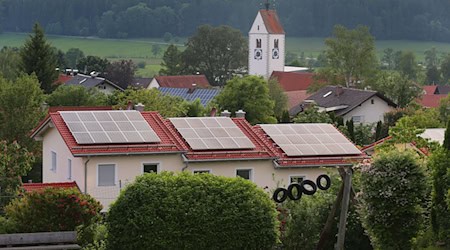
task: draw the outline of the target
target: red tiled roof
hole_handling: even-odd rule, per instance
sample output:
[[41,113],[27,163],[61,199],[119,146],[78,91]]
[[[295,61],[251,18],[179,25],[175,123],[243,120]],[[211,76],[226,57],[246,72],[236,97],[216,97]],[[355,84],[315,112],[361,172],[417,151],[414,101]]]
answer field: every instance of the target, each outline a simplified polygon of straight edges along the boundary
[[26,192],[38,191],[42,190],[46,188],[65,188],[63,189],[75,188],[79,190],[80,190],[78,186],[75,181],[71,182],[65,182],[45,183],[25,183],[24,182],[23,187]]
[[64,74],[59,74],[59,75],[57,79],[54,83],[57,84],[62,84],[73,78],[73,76]]
[[277,146],[275,142],[268,136],[260,126],[256,125],[254,128],[256,132],[265,143],[278,157],[277,163],[283,167],[300,167],[325,166],[348,165],[361,161],[368,156],[364,154],[356,155],[344,155],[322,156],[296,156],[292,157],[288,156],[283,152],[281,148]]
[[84,145],[80,145],[79,146],[58,111],[50,114],[50,118],[47,121],[42,123],[35,131],[33,136],[35,136],[46,123],[51,120],[59,132],[70,151],[74,156],[95,155],[127,154],[152,154],[156,153],[179,152],[183,150],[174,135],[174,131],[173,131],[165,125],[164,120],[160,114],[156,112],[142,112],[142,115],[161,140],[160,143],[127,144],[106,144]]
[[381,144],[388,140],[392,139],[392,136],[388,136],[386,137],[381,139],[371,144],[365,146],[360,149],[362,152],[366,152],[366,151],[371,149],[376,146]]
[[[177,136],[183,145],[183,148],[189,153],[186,153],[186,158],[190,161],[203,161],[223,159],[223,160],[244,159],[273,159],[276,157],[275,153],[266,145],[264,143],[259,136],[254,130],[252,126],[243,118],[233,118],[232,120],[251,141],[255,145],[254,149],[225,150],[192,150],[186,141],[178,133]],[[175,131],[175,128],[169,120],[165,123]]]
[[431,95],[436,93],[437,85],[426,85],[422,87],[424,88],[423,89],[426,95]]
[[161,76],[155,77],[160,87],[182,88],[191,88],[194,83],[197,87],[206,88],[210,87],[210,85],[205,75],[183,75],[181,76]]
[[49,107],[48,112],[49,113],[51,113],[59,111],[96,111],[109,110],[113,110],[112,106],[52,106],[54,107]]
[[271,76],[271,78],[276,78],[283,89],[287,92],[292,91],[307,90],[309,86],[313,83],[313,78],[314,74],[309,72],[288,72],[274,71]]
[[445,94],[424,94],[426,95],[422,95],[417,101],[420,105],[424,107],[431,108],[439,107],[440,101],[442,99],[448,96]]
[[286,92],[286,94],[288,98],[288,110],[302,103],[304,103],[302,102],[310,96],[310,94],[305,90],[300,90],[296,91],[292,91]]
[[269,34],[285,34],[283,27],[281,23],[275,10],[260,10],[260,13],[262,17],[264,23]]

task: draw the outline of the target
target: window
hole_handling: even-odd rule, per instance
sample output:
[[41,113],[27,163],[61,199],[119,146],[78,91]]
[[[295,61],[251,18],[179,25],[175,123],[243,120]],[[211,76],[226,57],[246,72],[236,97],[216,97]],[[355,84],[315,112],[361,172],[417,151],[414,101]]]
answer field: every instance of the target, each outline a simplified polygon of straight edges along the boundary
[[193,170],[193,173],[196,174],[202,174],[209,173],[212,171],[208,170]]
[[72,163],[71,159],[68,159],[68,166],[67,164],[68,168],[67,179],[70,180],[72,179]]
[[115,186],[116,173],[115,168],[116,168],[115,164],[99,164],[98,167],[98,186]]
[[57,166],[57,153],[53,151],[51,153],[51,169],[50,169],[51,171],[56,172]]
[[303,176],[290,176],[290,184],[293,183],[299,183],[303,181],[305,177]]
[[374,100],[372,98],[371,100],[371,104],[374,104]]
[[239,177],[249,180],[252,180],[252,170],[250,169],[237,169],[236,172],[236,176]]
[[143,166],[143,172],[146,173],[150,173],[155,172],[153,173],[158,173],[158,164],[150,163],[144,163]]
[[258,24],[257,26],[257,30],[259,31],[260,30],[260,26]]
[[363,123],[364,121],[364,116],[352,116],[352,119],[354,123]]

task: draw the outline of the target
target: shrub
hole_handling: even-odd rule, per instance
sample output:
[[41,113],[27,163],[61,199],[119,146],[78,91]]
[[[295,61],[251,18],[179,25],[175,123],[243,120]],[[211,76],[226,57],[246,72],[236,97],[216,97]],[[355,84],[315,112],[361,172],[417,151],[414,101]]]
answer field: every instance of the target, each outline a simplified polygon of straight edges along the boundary
[[102,208],[99,202],[98,202],[88,195],[82,194],[77,189],[62,189],[48,188],[41,191],[37,191],[26,193],[20,198],[13,200],[10,204],[5,207],[6,217],[15,224],[18,232],[39,232],[62,231],[71,231],[76,229],[76,227],[83,224],[87,225],[99,218],[99,213]]
[[373,244],[380,249],[411,249],[411,241],[418,233],[422,220],[423,211],[421,204],[424,198],[426,191],[426,179],[424,173],[413,154],[410,152],[389,151],[391,152],[382,153],[374,159],[372,164],[363,168],[361,178],[361,201],[360,212],[363,224],[370,236]]
[[102,249],[106,249],[106,245],[107,229],[105,224],[101,222],[93,223],[86,226],[82,225],[77,228],[77,243],[84,249],[95,249],[97,250]]
[[107,247],[111,249],[271,249],[277,239],[276,226],[276,212],[274,204],[266,193],[251,182],[240,178],[229,178],[204,174],[195,175],[185,172],[176,175],[172,173],[164,172],[160,174],[147,174],[140,176],[122,192],[116,202],[111,206],[107,219],[108,234],[107,241]]
[[6,219],[8,218],[2,217],[0,215],[0,234],[16,233],[16,227],[14,223],[10,220]]

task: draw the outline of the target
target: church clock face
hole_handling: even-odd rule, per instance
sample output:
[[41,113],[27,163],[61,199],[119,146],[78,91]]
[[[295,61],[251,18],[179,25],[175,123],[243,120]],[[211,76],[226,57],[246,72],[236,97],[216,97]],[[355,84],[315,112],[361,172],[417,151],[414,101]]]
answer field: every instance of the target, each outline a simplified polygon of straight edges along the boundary
[[258,60],[262,60],[262,49],[260,48],[256,48],[254,51],[254,59]]
[[279,59],[279,49],[278,48],[274,48],[272,51],[272,58],[275,59]]

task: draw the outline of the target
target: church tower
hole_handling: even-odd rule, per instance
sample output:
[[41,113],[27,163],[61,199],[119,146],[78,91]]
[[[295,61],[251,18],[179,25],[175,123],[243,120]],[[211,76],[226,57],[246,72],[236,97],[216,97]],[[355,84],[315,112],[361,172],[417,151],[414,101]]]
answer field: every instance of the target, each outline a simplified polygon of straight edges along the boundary
[[257,15],[249,32],[249,74],[262,76],[266,79],[269,78],[273,71],[284,71],[285,55],[285,33],[275,10],[270,9],[270,5],[268,1],[265,5],[265,9],[260,10]]

